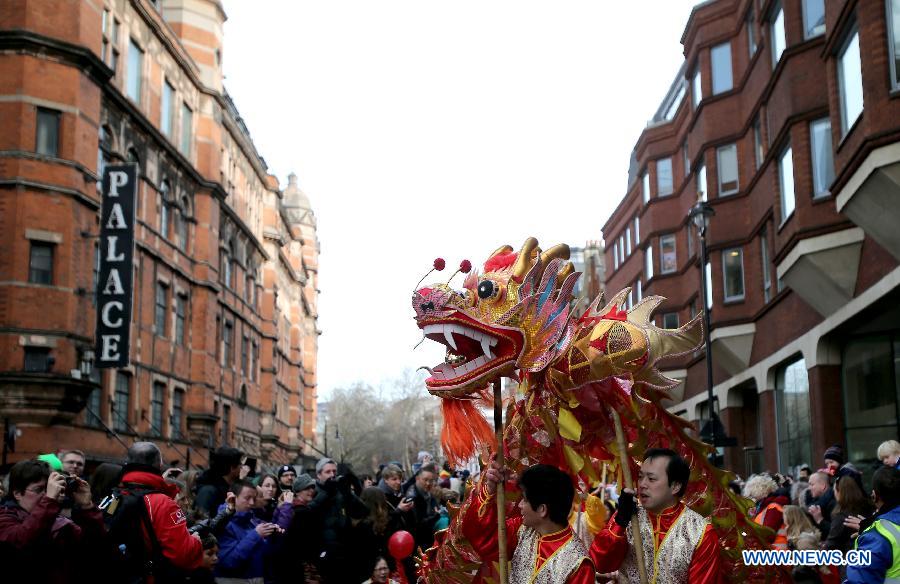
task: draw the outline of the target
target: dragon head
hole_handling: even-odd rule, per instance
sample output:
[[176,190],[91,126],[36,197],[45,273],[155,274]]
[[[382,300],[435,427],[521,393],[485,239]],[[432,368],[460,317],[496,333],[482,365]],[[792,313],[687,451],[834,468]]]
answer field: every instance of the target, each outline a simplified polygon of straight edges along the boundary
[[527,372],[540,371],[568,348],[572,335],[572,323],[569,315],[573,289],[578,277],[568,259],[569,247],[561,244],[542,253],[535,238],[528,238],[517,253],[508,244],[498,248],[484,264],[482,274],[474,270],[467,275],[461,291],[442,283],[423,287],[414,292],[412,302],[417,324],[427,338],[446,345],[445,362],[429,368],[431,376],[425,381],[428,391],[436,396],[462,398],[475,394],[500,377],[515,375],[516,370]]

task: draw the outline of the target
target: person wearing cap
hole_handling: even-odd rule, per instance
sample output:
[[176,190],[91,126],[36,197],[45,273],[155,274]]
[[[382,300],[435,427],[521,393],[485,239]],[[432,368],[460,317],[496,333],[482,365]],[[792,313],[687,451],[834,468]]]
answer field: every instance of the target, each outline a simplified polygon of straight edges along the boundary
[[337,477],[337,464],[332,458],[321,458],[316,465],[316,495],[310,505],[316,510],[321,541],[318,557],[319,568],[326,583],[338,583],[351,582],[352,578],[349,570],[351,566],[347,559],[353,552],[347,548],[352,521],[366,518],[369,512],[364,503],[353,493],[350,482],[346,476]]
[[292,491],[292,486],[296,478],[296,471],[294,467],[290,465],[283,465],[277,470],[277,475],[280,492]]
[[282,503],[275,512],[274,519],[275,523],[285,530],[284,545],[280,553],[275,556],[273,570],[274,582],[295,582],[318,581],[318,571],[316,567],[317,551],[320,546],[317,527],[320,522],[316,508],[311,504],[316,494],[316,482],[308,473],[301,473],[292,483],[293,500],[288,503]]
[[832,478],[845,463],[843,448],[839,445],[835,444],[826,449],[823,456],[824,462],[824,467],[820,471],[828,473]]

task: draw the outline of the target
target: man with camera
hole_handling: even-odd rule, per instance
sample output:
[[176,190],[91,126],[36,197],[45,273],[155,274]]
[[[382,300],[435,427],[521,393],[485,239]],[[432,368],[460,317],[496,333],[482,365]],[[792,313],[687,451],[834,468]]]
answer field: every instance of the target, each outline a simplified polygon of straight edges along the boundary
[[257,584],[263,582],[265,570],[265,560],[271,556],[274,550],[273,538],[283,534],[284,530],[274,523],[262,521],[255,517],[253,510],[256,504],[257,488],[250,482],[240,478],[230,486],[226,499],[226,505],[233,505],[234,514],[219,537],[219,560],[215,573],[220,584],[243,582]]
[[[90,486],[84,480],[52,471],[45,461],[25,460],[13,465],[9,475],[9,492],[0,506],[0,563],[3,567],[4,582],[77,582],[85,580],[91,559],[90,552],[98,546],[105,532],[101,513],[91,502]],[[67,499],[72,502],[71,519],[62,516],[63,502]]]
[[346,549],[350,534],[351,521],[366,518],[369,512],[365,504],[352,492],[349,476],[337,476],[337,464],[331,458],[321,458],[316,465],[316,495],[310,506],[316,510],[321,524],[317,526],[310,526],[311,530],[318,527],[320,532],[321,550],[319,556],[319,570],[327,583],[341,583],[352,582],[350,570],[353,563],[346,561],[352,551]]

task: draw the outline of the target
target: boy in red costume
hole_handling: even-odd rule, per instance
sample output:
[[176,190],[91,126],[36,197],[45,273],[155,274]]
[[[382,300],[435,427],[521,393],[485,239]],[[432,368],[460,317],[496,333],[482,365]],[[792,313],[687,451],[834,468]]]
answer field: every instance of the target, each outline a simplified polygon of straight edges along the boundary
[[[523,495],[519,505],[521,516],[506,520],[507,540],[507,557],[512,557],[509,572],[509,582],[530,582],[536,584],[594,584],[595,572],[584,546],[568,525],[568,517],[574,496],[574,488],[570,478],[557,468],[547,465],[534,465],[523,472],[518,483]],[[484,474],[478,495],[463,518],[462,531],[484,561],[496,561],[498,556],[496,490],[503,477],[496,461]]]

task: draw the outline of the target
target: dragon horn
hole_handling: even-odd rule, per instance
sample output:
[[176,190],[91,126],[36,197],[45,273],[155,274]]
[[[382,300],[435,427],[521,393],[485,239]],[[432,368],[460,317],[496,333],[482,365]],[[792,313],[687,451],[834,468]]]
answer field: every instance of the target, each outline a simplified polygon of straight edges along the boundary
[[537,248],[538,242],[534,237],[529,237],[524,242],[513,267],[513,277],[517,282],[521,282],[531,265],[531,256],[533,251]]
[[541,262],[546,265],[553,259],[558,258],[568,260],[570,256],[570,249],[568,245],[564,244],[559,244],[540,254]]
[[488,256],[488,260],[489,259],[495,256],[513,251],[513,247],[507,244],[502,246],[501,246]]
[[556,287],[560,287],[567,277],[574,272],[574,265],[570,262],[567,261],[560,271],[557,277],[557,283]]

